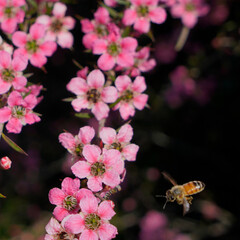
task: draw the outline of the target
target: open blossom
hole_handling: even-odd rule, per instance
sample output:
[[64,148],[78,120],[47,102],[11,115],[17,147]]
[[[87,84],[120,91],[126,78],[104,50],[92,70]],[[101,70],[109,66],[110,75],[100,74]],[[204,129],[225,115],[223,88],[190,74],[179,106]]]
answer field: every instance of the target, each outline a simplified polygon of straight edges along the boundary
[[45,32],[46,28],[43,24],[36,23],[30,26],[29,34],[26,33],[21,31],[18,31],[13,34],[12,38],[14,45],[18,47],[19,48],[14,51],[14,56],[20,55],[21,56],[25,58],[30,60],[30,63],[34,66],[41,68],[45,63],[46,65],[47,60],[46,56],[51,56],[55,51],[57,47],[56,43],[52,41],[49,41],[45,39]]
[[123,160],[134,161],[136,160],[136,155],[139,149],[139,146],[130,143],[131,140],[133,135],[133,131],[132,127],[128,124],[124,124],[119,130],[117,134],[113,128],[107,127],[103,127],[101,130],[99,135],[104,144],[104,149],[115,149],[121,152],[123,159]]
[[93,138],[95,134],[95,132],[93,128],[89,126],[85,126],[85,127],[80,128],[78,135],[74,136],[70,133],[61,133],[59,136],[59,140],[64,147],[72,154],[81,158],[84,145],[89,144]]
[[134,53],[138,44],[136,39],[131,37],[127,37],[123,38],[118,34],[114,32],[111,32],[106,39],[99,39],[94,42],[93,47],[93,54],[101,55],[98,60],[97,63],[99,68],[105,71],[110,70],[116,65],[114,64],[116,64],[122,67],[128,67],[133,66],[134,62]]
[[42,24],[46,26],[46,33],[45,40],[56,41],[60,46],[64,48],[68,48],[72,47],[73,43],[73,35],[68,31],[72,29],[73,29],[75,24],[75,20],[72,17],[68,16],[66,17],[65,15],[67,8],[65,4],[58,2],[54,4],[53,10],[52,12],[53,16],[43,15],[39,16],[36,20],[36,22]]
[[22,72],[27,66],[27,61],[21,58],[21,56],[16,56],[12,59],[11,55],[7,52],[3,51],[0,51],[0,94],[2,94],[8,92],[11,87],[13,86],[13,88],[17,90],[22,88],[26,86],[27,80],[23,75]]
[[13,33],[17,28],[17,24],[22,23],[24,20],[25,13],[23,9],[21,7],[25,5],[26,4],[25,0],[1,0],[0,5],[0,18],[1,28],[4,32],[9,33]]
[[164,22],[165,22],[167,16],[166,12],[163,8],[158,6],[158,1],[160,0],[130,0],[131,4],[130,8],[126,9],[122,20],[123,24],[128,26],[129,25],[133,25],[133,28],[138,31],[142,33],[146,33],[149,32],[150,28],[150,22],[160,24]]
[[85,35],[84,35],[82,40],[83,42],[83,44],[86,48],[91,49],[95,40],[99,39],[104,38],[108,35],[110,30],[109,28],[109,24],[111,20],[109,13],[106,8],[100,6],[94,14],[94,19],[92,20],[86,19],[82,19],[81,22],[82,30]]
[[196,24],[198,20],[198,18],[207,14],[209,10],[209,6],[205,4],[204,4],[203,0],[178,0],[175,4],[171,6],[171,12],[172,16],[177,18],[181,18],[182,22],[185,26],[189,28],[193,28]]
[[115,84],[119,92],[120,101],[114,108],[114,110],[119,109],[121,117],[125,120],[127,120],[130,116],[134,116],[136,107],[138,110],[142,110],[145,106],[149,97],[145,94],[141,93],[146,90],[146,85],[144,77],[138,75],[132,83],[131,78],[126,75],[121,75],[116,78]]
[[116,88],[112,86],[104,87],[105,79],[104,75],[101,71],[97,69],[90,72],[87,77],[87,80],[79,77],[74,78],[67,84],[67,89],[77,95],[77,98],[72,101],[72,105],[74,109],[78,112],[84,109],[90,109],[97,119],[98,121],[107,117],[110,109],[107,103],[112,103],[116,101],[117,97],[117,92]]
[[48,223],[45,228],[47,233],[44,238],[44,240],[49,240],[64,239],[73,240],[77,240],[77,238],[75,238],[75,234],[69,233],[65,230],[63,226],[54,218],[52,217]]
[[52,204],[56,205],[55,210],[54,208],[53,214],[57,220],[62,221],[64,217],[65,217],[70,214],[76,214],[79,210],[79,203],[82,198],[87,195],[92,195],[92,192],[89,190],[84,188],[80,189],[80,180],[76,178],[77,179],[72,179],[68,177],[66,177],[62,182],[62,187],[61,189],[57,188],[54,188],[50,190],[49,195],[49,199]]
[[11,161],[9,157],[5,156],[6,157],[2,157],[0,161],[0,167],[5,170],[7,170],[11,168],[12,161]]
[[74,234],[80,234],[79,240],[99,240],[97,239],[105,240],[109,240],[116,237],[117,232],[117,228],[113,225],[108,222],[115,214],[111,201],[103,201],[98,206],[98,202],[96,197],[84,197],[80,202],[81,214],[71,215],[65,220],[63,225],[66,230]]
[[89,189],[95,192],[99,191],[103,189],[102,184],[103,183],[108,186],[113,187],[117,186],[120,182],[120,176],[124,169],[124,163],[121,158],[121,153],[115,149],[111,149],[106,151],[102,154],[101,150],[98,146],[94,145],[86,145],[83,149],[83,155],[87,161],[79,161],[71,167],[72,171],[77,177],[82,178],[87,178],[88,180],[87,185]]
[[30,94],[23,98],[23,97],[19,92],[15,91],[14,91],[10,93],[10,94],[7,101],[8,105],[0,109],[0,123],[4,123],[7,122],[6,127],[9,132],[16,133],[20,133],[23,125],[30,124],[41,121],[40,120],[40,118],[31,110],[36,106],[37,102],[37,98],[32,94]]

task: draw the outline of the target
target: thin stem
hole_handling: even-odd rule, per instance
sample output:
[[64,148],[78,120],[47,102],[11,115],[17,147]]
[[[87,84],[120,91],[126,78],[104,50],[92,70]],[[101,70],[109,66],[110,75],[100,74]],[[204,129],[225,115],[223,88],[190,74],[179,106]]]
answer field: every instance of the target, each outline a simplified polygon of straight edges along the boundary
[[1,123],[0,126],[0,139],[1,139],[3,128],[4,127],[4,123]]
[[175,49],[176,51],[180,51],[183,47],[185,44],[189,34],[190,30],[188,27],[184,26],[183,27],[181,31],[180,35],[175,46]]

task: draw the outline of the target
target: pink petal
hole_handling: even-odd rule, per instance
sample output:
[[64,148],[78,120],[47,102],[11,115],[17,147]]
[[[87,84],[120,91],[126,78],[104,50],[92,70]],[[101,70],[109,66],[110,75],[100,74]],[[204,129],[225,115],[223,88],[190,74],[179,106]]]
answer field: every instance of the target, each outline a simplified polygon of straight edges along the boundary
[[101,149],[98,146],[94,145],[85,145],[83,149],[83,152],[82,153],[84,157],[85,157],[88,162],[93,163],[97,162],[99,158],[101,153]]
[[50,221],[48,223],[45,228],[47,233],[51,235],[57,234],[61,232],[62,231],[62,227],[61,226],[57,220],[55,218],[51,217]]
[[87,230],[84,230],[80,236],[79,240],[97,240],[99,239],[97,233],[95,231],[86,229]]
[[183,16],[185,9],[184,11],[184,6],[179,4],[176,4],[172,6],[171,9],[171,13],[173,17],[179,17]]
[[94,26],[92,22],[88,19],[83,19],[80,21],[81,25],[82,29],[81,29],[83,33],[87,33],[95,31],[94,30]]
[[54,7],[52,13],[55,17],[60,18],[65,16],[65,13],[67,9],[66,5],[62,3],[58,2],[54,4]]
[[28,112],[30,113],[25,114],[24,119],[25,123],[28,124],[32,124],[36,122],[38,122],[42,119],[38,118],[40,117],[38,116],[34,113]]
[[135,10],[128,8],[130,9],[126,9],[124,12],[124,15],[122,20],[123,24],[129,26],[127,25],[132,25],[136,20],[137,16],[137,12]]
[[134,25],[134,29],[142,33],[146,33],[149,32],[150,28],[150,21],[146,18],[138,18],[135,23]]
[[74,28],[76,20],[75,22],[75,19],[69,16],[66,17],[65,16],[63,20],[62,18],[63,24],[63,25],[66,29],[70,30]]
[[88,197],[94,197],[94,196],[92,192],[93,191],[89,191],[91,190],[85,188],[81,188],[75,195],[78,201],[79,201],[83,198],[87,196]]
[[87,82],[90,87],[97,89],[103,86],[105,81],[105,79],[104,74],[99,70],[97,69],[92,71],[88,74],[87,78]]
[[2,94],[8,92],[9,88],[10,90],[11,84],[8,82],[6,82],[1,79],[0,80],[0,94]]
[[98,202],[96,197],[93,197],[87,196],[82,199],[81,198],[80,205],[81,211],[84,213],[90,214],[91,213],[96,213],[98,208]]
[[47,41],[45,42],[39,46],[39,50],[40,49],[42,54],[46,56],[52,56],[55,51],[56,51],[57,47],[56,43],[52,41]]
[[103,180],[102,178],[103,183],[113,188],[117,186],[119,183],[120,185],[120,179],[119,175],[116,171],[110,170],[109,170],[105,172],[104,175]]
[[123,119],[126,120],[131,116],[134,116],[135,112],[135,111],[134,107],[130,104],[126,103],[122,103],[119,109],[120,114]]
[[122,76],[118,76],[115,81],[115,86],[117,87],[118,91],[122,92],[126,90],[130,87],[132,82],[129,76],[125,75],[120,75]]
[[22,6],[26,4],[25,0],[12,0],[11,2],[14,7],[17,7]]
[[4,51],[0,51],[0,67],[3,68],[9,68],[9,67],[11,64],[11,56],[8,52]]
[[72,34],[69,32],[64,31],[58,34],[58,38],[57,43],[63,48],[71,48],[73,44],[74,39]]
[[104,201],[102,202],[101,202],[98,208],[98,215],[101,219],[106,220],[110,220],[116,213],[113,209],[111,204],[110,201]]
[[22,71],[26,69],[28,62],[26,58],[22,56],[18,55],[19,56],[15,56],[12,61],[12,66],[15,71]]
[[141,94],[139,95],[135,97],[134,96],[133,102],[134,106],[139,110],[142,110],[145,106],[147,102],[148,98],[148,95],[144,94]]
[[11,92],[8,98],[8,105],[12,107],[14,106],[23,105],[24,103],[24,102],[20,93],[16,91],[12,91],[14,92]]
[[182,21],[184,25],[190,28],[194,27],[196,25],[198,17],[197,19],[197,16],[193,13],[185,13],[182,17]]
[[85,126],[85,127],[80,128],[78,135],[78,137],[83,144],[89,144],[94,137],[95,136],[95,132],[93,128],[89,126]]
[[41,24],[37,23],[36,23],[34,24],[30,27],[30,28],[29,32],[33,40],[37,40],[44,37],[45,33],[45,26]]
[[66,222],[65,220],[63,226],[66,230],[66,231],[74,234],[78,234],[84,230],[85,228],[84,220],[83,219],[80,214],[73,214],[68,216]]
[[105,240],[115,238],[118,233],[117,228],[113,225],[108,223],[105,223],[101,224],[101,225],[98,230],[98,234],[101,240]]
[[62,203],[64,199],[66,196],[66,195],[61,189],[57,188],[54,188],[50,190],[49,193],[49,200],[51,204],[58,205],[62,205]]
[[12,37],[13,44],[18,47],[24,47],[26,45],[27,41],[27,34],[24,32],[17,31],[19,32],[15,32]]
[[74,175],[80,178],[84,178],[89,176],[91,171],[91,167],[90,164],[89,164],[85,161],[78,161],[78,162],[74,164],[71,168],[72,171]]
[[102,184],[102,180],[98,177],[90,177],[88,180],[87,184],[88,188],[94,192],[97,192],[102,190],[103,189]]
[[63,147],[67,149],[71,149],[71,150],[75,148],[76,145],[74,136],[72,134],[68,133],[61,133],[59,136],[59,141],[63,146]]
[[27,50],[24,48],[19,48],[15,50],[13,54],[14,58],[17,57],[19,57],[23,59],[23,61],[24,61],[28,62],[28,58],[29,59]]
[[1,26],[2,30],[10,34],[12,33],[16,30],[17,26],[17,20],[14,18],[9,18],[7,19],[3,21],[2,20]]
[[98,67],[103,70],[106,71],[110,70],[114,67],[115,63],[115,61],[114,57],[106,53],[106,54],[101,55],[98,60],[97,63]]
[[139,148],[140,147],[135,144],[130,144],[126,146],[125,146],[122,151],[123,154],[126,159],[126,160],[130,161],[134,161],[136,160],[136,156],[139,149]]
[[15,133],[20,133],[22,129],[22,124],[19,119],[15,118],[11,118],[8,122],[6,126],[6,127],[8,131],[8,132]]
[[54,208],[53,214],[56,219],[60,221],[62,221],[64,218],[65,217],[69,215],[69,212],[64,208],[60,206],[58,206]]
[[145,91],[147,86],[146,87],[145,78],[141,76],[137,76],[132,85],[132,89],[133,91],[141,93],[141,92]]
[[116,88],[112,86],[108,86],[108,87],[103,88],[103,90],[101,94],[101,97],[104,102],[108,103],[112,103],[116,101],[118,96],[117,90]]
[[138,45],[138,43],[136,39],[131,37],[126,37],[122,39],[121,44],[121,48],[123,51],[134,52],[136,49]]
[[71,104],[72,104],[73,107],[75,111],[79,112],[82,109],[88,108],[89,103],[86,99],[78,98],[76,99],[74,99]]
[[105,128],[102,128],[99,134],[100,137],[104,144],[106,144],[111,145],[114,141],[115,143],[116,137],[116,132],[113,128],[107,127],[103,127]]
[[117,135],[117,138],[119,142],[130,142],[131,138],[132,140],[133,134],[133,128],[130,126],[132,125],[126,124],[122,126],[119,131]]
[[67,90],[72,92],[73,93],[77,95],[80,95],[86,93],[88,91],[89,87],[85,80],[83,78],[75,77],[76,78],[72,78],[70,82],[67,85]]
[[73,195],[79,190],[80,186],[80,180],[76,178],[74,179],[67,177],[62,181],[61,188],[62,186],[62,191],[68,195]]
[[45,63],[46,65],[47,59],[43,54],[39,53],[34,53],[30,58],[30,63],[34,66],[41,68]]
[[108,105],[103,102],[99,102],[97,103],[96,103],[92,109],[92,112],[98,121],[102,120],[103,119],[108,117],[109,111],[110,110],[108,106]]
[[116,164],[118,160],[121,160],[121,154],[118,150],[114,149],[110,149],[105,152],[103,156],[103,160],[102,160],[104,164],[108,169],[108,167],[110,168]]
[[42,24],[48,26],[51,24],[51,20],[50,16],[46,15],[40,15],[38,18],[37,16],[36,23]]
[[109,13],[107,9],[103,7],[99,7],[95,13],[94,12],[94,17],[97,22],[101,24],[105,24],[104,25],[110,22],[110,18]]
[[134,62],[134,58],[133,53],[124,52],[120,53],[117,57],[117,64],[118,64],[122,67],[129,67],[133,66]]
[[4,108],[0,108],[0,123],[2,123],[6,122],[10,119],[11,115],[11,109],[8,107],[2,107]]
[[82,39],[83,44],[87,49],[91,49],[93,47],[93,43],[98,39],[98,36],[94,33],[87,33],[89,34],[85,34]]
[[167,15],[166,11],[164,11],[166,10],[160,7],[158,7],[152,10],[150,10],[149,15],[150,18],[152,22],[159,24],[160,24],[166,21]]
[[21,89],[26,86],[27,82],[27,79],[25,77],[21,76],[22,77],[15,77],[12,83],[15,90],[16,89]]
[[99,39],[95,41],[93,45],[93,54],[101,54],[106,53],[108,44],[107,45],[107,41],[103,39]]
[[37,105],[38,101],[35,95],[34,94],[30,94],[28,95],[24,98],[24,102],[23,105],[25,108],[32,109]]

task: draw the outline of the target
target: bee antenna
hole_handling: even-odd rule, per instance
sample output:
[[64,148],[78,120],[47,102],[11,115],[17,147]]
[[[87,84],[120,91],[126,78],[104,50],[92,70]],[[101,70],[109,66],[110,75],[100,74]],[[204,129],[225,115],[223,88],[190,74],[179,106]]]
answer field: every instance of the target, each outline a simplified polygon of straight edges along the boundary
[[166,201],[163,207],[164,210],[168,201],[168,199],[166,199]]
[[165,208],[165,207],[168,201],[167,197],[164,195],[156,195],[156,197],[162,197],[166,198],[166,201],[163,207],[164,210]]

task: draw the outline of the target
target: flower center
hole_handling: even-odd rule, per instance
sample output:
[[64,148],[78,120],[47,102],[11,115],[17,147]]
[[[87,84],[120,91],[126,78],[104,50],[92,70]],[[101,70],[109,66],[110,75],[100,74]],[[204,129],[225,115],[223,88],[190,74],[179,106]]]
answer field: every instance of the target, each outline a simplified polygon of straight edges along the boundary
[[101,224],[101,219],[97,214],[93,213],[89,214],[88,214],[85,219],[85,224],[86,228],[91,229],[89,230],[94,230],[98,229]]
[[100,162],[97,162],[91,165],[91,174],[94,176],[102,176],[105,172],[105,166],[104,164]]
[[148,7],[146,6],[142,5],[138,7],[137,10],[137,15],[140,17],[146,17],[148,15],[149,11]]
[[12,116],[16,118],[23,118],[21,117],[25,116],[26,112],[26,109],[24,107],[20,106],[14,106],[12,109]]
[[109,32],[106,26],[102,24],[98,24],[95,29],[95,33],[96,32],[98,36],[106,36],[110,33]]
[[121,99],[127,102],[131,101],[133,98],[133,92],[129,90],[126,90],[123,94],[121,98],[123,98]]
[[69,236],[69,234],[65,232],[61,232],[61,233],[57,235],[57,240],[71,240],[72,238],[73,237]]
[[117,142],[115,142],[111,144],[109,149],[115,149],[121,152],[122,150],[122,148],[121,143]]
[[185,6],[185,10],[190,12],[195,10],[195,8],[194,4],[190,3],[187,3]]
[[14,9],[13,7],[9,6],[4,9],[4,13],[7,17],[8,18],[14,17],[15,16]]
[[13,70],[9,69],[4,69],[2,72],[2,77],[4,81],[8,82],[12,82],[15,77],[14,72]]
[[68,195],[68,197],[67,195],[63,201],[63,207],[69,211],[74,210],[76,208],[77,204],[77,199],[74,197],[70,195]]
[[77,156],[82,156],[82,153],[84,145],[81,143],[77,145],[75,149],[75,152]]
[[109,44],[107,48],[107,51],[111,56],[115,56],[119,55],[120,51],[121,53],[121,47],[115,42],[113,42]]
[[93,103],[97,103],[100,97],[100,94],[97,89],[92,89],[88,91],[87,94],[87,100],[93,102]]
[[36,53],[36,51],[37,51],[39,46],[38,45],[36,41],[37,40],[31,40],[33,41],[28,41],[26,44],[26,48],[28,52],[32,53]]
[[56,32],[54,33],[61,31],[63,24],[59,19],[55,19],[51,24],[50,28],[52,32]]

